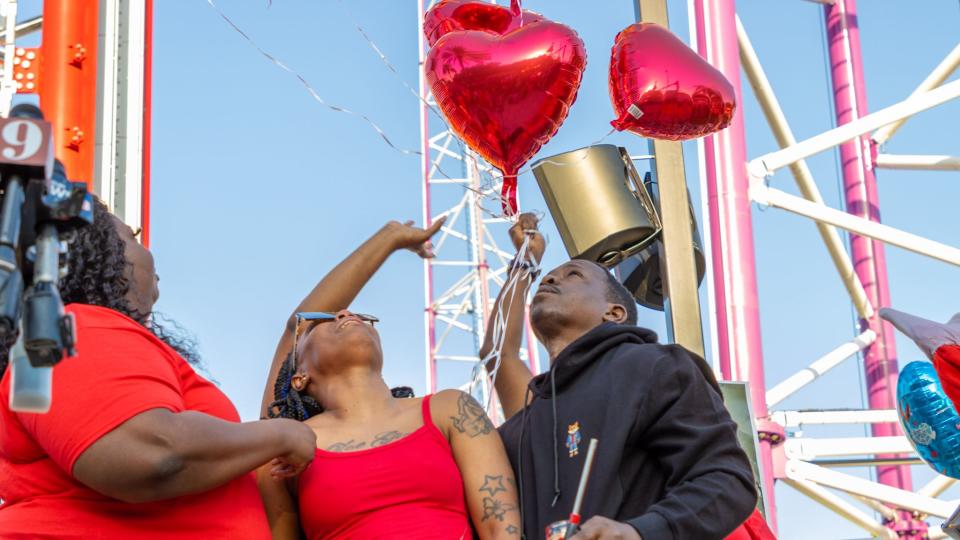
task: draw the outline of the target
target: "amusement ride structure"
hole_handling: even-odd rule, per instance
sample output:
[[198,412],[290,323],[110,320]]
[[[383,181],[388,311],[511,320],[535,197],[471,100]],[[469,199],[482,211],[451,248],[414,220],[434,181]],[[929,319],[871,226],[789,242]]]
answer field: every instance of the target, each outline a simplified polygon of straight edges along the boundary
[[[893,328],[876,314],[890,302],[884,246],[889,244],[960,266],[960,250],[880,223],[876,176],[878,169],[960,170],[960,156],[887,154],[883,146],[911,116],[960,96],[960,81],[944,83],[960,63],[960,43],[901,103],[873,112],[868,112],[855,0],[821,0],[810,9],[824,9],[836,128],[799,142],[794,136],[746,32],[735,13],[735,0],[690,0],[692,47],[732,82],[741,104],[741,68],[781,149],[761,156],[747,157],[741,105],[729,128],[701,139],[700,166],[706,177],[703,212],[711,304],[702,310],[711,315],[712,350],[723,381],[747,381],[757,436],[764,505],[770,524],[776,524],[774,481],[784,482],[874,536],[882,538],[944,538],[947,534],[927,525],[927,518],[948,519],[958,504],[937,498],[957,480],[940,475],[924,486],[914,486],[908,465],[922,463],[897,424],[896,395],[898,368]],[[453,362],[476,362],[491,304],[504,280],[512,251],[496,244],[491,229],[503,226],[504,219],[483,209],[482,197],[499,191],[499,184],[482,180],[493,170],[456,139],[451,129],[427,120],[434,102],[420,70],[423,222],[448,216],[437,247],[438,259],[424,262],[426,374],[428,392],[436,389],[437,369]],[[859,332],[844,344],[823,344],[828,353],[779,383],[765,386],[751,211],[752,202],[813,219],[860,321]],[[861,410],[781,410],[779,404],[841,363],[862,354],[869,408]],[[841,155],[845,210],[827,207],[804,159],[834,148]],[[676,341],[702,353],[699,304],[688,294],[668,309],[668,324]],[[870,436],[847,438],[786,437],[803,425],[869,425]],[[667,23],[665,0],[635,1],[637,21]],[[783,167],[791,171],[802,197],[768,186],[768,178]],[[528,322],[524,355],[535,374],[547,367],[540,362]],[[660,141],[649,144],[655,161],[675,161],[669,153],[678,151]],[[435,2],[419,1],[421,67],[428,51],[423,36],[423,15]],[[875,466],[875,481],[842,472],[849,466]],[[679,321],[694,311],[696,330],[684,336]],[[657,162],[654,167],[662,177],[684,178],[683,169],[667,171]],[[850,232],[849,250],[842,239],[840,229]],[[666,215],[667,196],[661,194]]]
[[[117,215],[136,230],[142,230],[142,242],[149,243],[150,141],[152,16],[153,0],[44,0],[42,16],[17,23],[17,0],[1,0],[0,14],[3,18],[3,69],[0,81],[0,113],[6,117],[14,94],[37,94],[46,118],[54,127],[55,155],[64,165],[71,179],[85,182]],[[42,31],[41,46],[21,47],[22,40],[37,31]]]
[[[911,116],[960,96],[960,81],[946,82],[960,63],[959,43],[904,101],[878,111],[868,112],[855,0],[818,0],[824,12],[837,128],[798,142],[735,11],[735,0],[690,0],[692,47],[732,83],[742,104],[741,68],[781,149],[761,156],[747,156],[741,105],[728,129],[702,139],[701,169],[705,174],[703,222],[710,305],[700,309],[695,282],[669,282],[668,318],[674,340],[702,354],[701,312],[711,314],[708,333],[722,380],[748,382],[764,504],[770,524],[776,524],[775,480],[787,484],[878,538],[945,538],[945,533],[927,524],[928,518],[949,519],[958,503],[937,498],[956,481],[942,475],[923,486],[913,485],[909,465],[921,462],[897,425],[896,390],[898,367],[892,327],[879,319],[877,311],[890,303],[884,248],[887,243],[959,266],[960,250],[881,224],[876,179],[878,169],[960,170],[960,156],[887,154],[883,146]],[[8,114],[14,93],[37,93],[46,118],[54,125],[55,154],[64,163],[71,179],[84,180],[127,223],[144,229],[143,242],[149,241],[150,103],[152,0],[44,0],[43,16],[17,24],[17,1],[0,0],[4,41],[0,99],[0,116]],[[430,118],[434,100],[420,70],[420,120],[423,223],[445,216],[447,221],[435,243],[437,259],[424,261],[424,326],[426,391],[436,391],[439,371],[451,364],[474,365],[496,293],[505,282],[513,247],[497,245],[510,222],[482,204],[501,189],[487,165],[446,127]],[[752,201],[813,219],[861,322],[859,332],[844,344],[823,344],[828,353],[779,383],[765,386],[751,211]],[[778,405],[825,373],[862,352],[869,408],[861,410],[781,410]],[[683,166],[675,167],[679,143],[652,142],[649,149],[663,190],[669,178],[680,178],[661,197],[665,235],[674,234],[678,204],[687,202]],[[826,207],[805,158],[836,148],[841,157],[846,209]],[[870,426],[870,437],[834,439],[786,436],[801,425],[857,424]],[[667,26],[665,0],[635,0],[637,19]],[[803,196],[794,196],[767,184],[768,177],[788,167]],[[528,321],[522,357],[536,374],[544,369]],[[840,471],[851,464],[876,467],[876,482]],[[422,16],[433,2],[418,0],[420,61],[427,55]],[[17,41],[43,28],[40,47],[20,47]],[[691,247],[685,247],[664,236],[666,254]],[[675,267],[663,269],[664,275],[684,276]],[[850,232],[849,247],[842,240],[840,228]]]

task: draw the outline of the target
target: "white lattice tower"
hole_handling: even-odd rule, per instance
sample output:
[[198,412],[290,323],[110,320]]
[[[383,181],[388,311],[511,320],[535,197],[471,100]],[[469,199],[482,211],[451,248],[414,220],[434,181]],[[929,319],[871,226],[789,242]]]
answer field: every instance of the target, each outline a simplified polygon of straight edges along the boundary
[[[506,240],[510,221],[500,217],[499,174],[471,151],[450,131],[438,112],[421,68],[419,72],[421,152],[423,222],[427,224],[445,216],[447,221],[434,241],[437,258],[424,260],[426,380],[427,392],[436,391],[438,384],[438,368],[450,367],[454,378],[443,384],[458,386],[468,379],[482,343],[490,308],[507,275],[507,266],[514,256],[511,245],[499,246],[497,242]],[[538,354],[528,321],[525,334],[526,347],[520,351],[521,358],[528,363],[535,374],[539,372]],[[418,0],[419,59],[422,67],[426,54],[426,45],[423,33],[423,14],[435,2]],[[485,380],[479,397],[487,401],[490,390]]]

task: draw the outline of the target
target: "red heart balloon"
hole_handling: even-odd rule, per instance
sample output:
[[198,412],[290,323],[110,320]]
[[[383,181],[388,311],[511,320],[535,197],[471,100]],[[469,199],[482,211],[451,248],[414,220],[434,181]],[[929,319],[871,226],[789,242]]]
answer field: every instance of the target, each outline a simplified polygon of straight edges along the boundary
[[618,34],[611,52],[609,91],[617,117],[611,124],[618,130],[627,130],[645,137],[673,140],[685,140],[704,136],[726,128],[732,120],[736,105],[734,88],[721,72],[716,69],[667,29],[652,23],[639,23],[629,26]]
[[[515,11],[499,5],[475,0],[441,0],[428,10],[424,17],[423,30],[428,43],[431,47],[444,35],[452,31],[471,30],[487,31],[500,35],[511,32],[522,25],[544,20],[543,15],[523,9],[521,17]],[[514,8],[519,11],[519,5]]]
[[428,53],[424,67],[426,78],[438,105],[455,133],[484,158],[504,173],[504,210],[509,214],[516,213],[516,173],[559,129],[576,97],[586,63],[586,51],[583,43],[571,27],[545,20],[527,24],[502,36],[483,31],[457,31],[444,35]]

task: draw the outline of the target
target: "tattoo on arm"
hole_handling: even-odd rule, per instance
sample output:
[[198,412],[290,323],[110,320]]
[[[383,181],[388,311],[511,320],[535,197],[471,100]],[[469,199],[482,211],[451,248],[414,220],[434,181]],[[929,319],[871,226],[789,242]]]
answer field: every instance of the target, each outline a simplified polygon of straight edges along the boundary
[[487,491],[491,497],[495,497],[497,493],[502,491],[505,492],[507,491],[503,484],[503,475],[492,476],[490,475],[485,475],[484,485],[478,490],[482,492]]
[[494,426],[479,403],[468,394],[462,393],[458,400],[458,415],[450,417],[453,422],[453,427],[461,433],[467,434],[470,438],[488,434],[494,430]]
[[507,534],[514,536],[520,536],[520,533],[519,528],[512,524],[511,524],[506,527],[506,530]]
[[488,497],[484,497],[483,502],[484,512],[481,521],[486,521],[490,518],[494,518],[497,520],[502,522],[505,518],[507,512],[517,511],[517,506],[512,504],[502,502],[501,500]]

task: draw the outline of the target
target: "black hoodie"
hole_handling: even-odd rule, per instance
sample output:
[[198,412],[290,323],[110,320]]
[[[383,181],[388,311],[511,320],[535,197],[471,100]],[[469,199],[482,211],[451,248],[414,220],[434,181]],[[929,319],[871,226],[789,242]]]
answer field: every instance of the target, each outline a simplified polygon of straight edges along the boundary
[[702,359],[675,345],[659,345],[654,332],[633,326],[604,323],[570,344],[555,360],[550,371],[534,378],[528,386],[534,401],[499,428],[520,489],[524,532],[528,540],[542,539],[546,525],[569,517],[590,437],[599,439],[596,458],[581,512],[584,521],[595,515],[630,523],[645,540],[722,540],[749,516],[757,502],[754,480],[747,457],[737,442],[735,425],[724,406],[711,370]]

